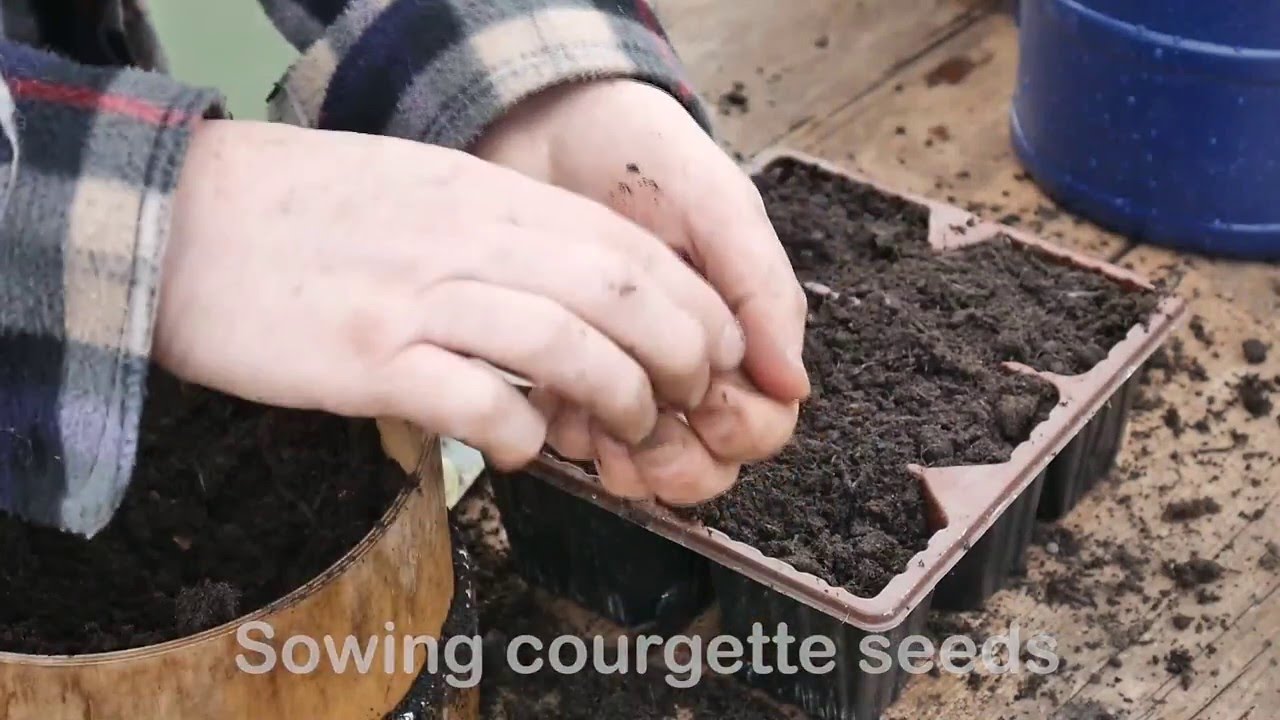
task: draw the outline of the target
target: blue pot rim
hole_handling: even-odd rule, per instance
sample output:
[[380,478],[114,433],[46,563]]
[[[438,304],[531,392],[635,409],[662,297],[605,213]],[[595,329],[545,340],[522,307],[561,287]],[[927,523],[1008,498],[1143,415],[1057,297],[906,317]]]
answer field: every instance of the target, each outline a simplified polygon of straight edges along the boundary
[[[1086,6],[1079,0],[1034,0],[1044,4],[1045,12],[1058,14],[1059,27],[1068,28],[1077,33],[1088,32],[1091,47],[1106,53],[1122,63],[1132,63],[1142,66],[1157,64],[1161,73],[1207,76],[1220,80],[1250,84],[1280,83],[1280,49],[1240,47],[1202,40],[1191,39],[1156,31],[1112,17]],[[1020,7],[1020,13],[1028,12]]]

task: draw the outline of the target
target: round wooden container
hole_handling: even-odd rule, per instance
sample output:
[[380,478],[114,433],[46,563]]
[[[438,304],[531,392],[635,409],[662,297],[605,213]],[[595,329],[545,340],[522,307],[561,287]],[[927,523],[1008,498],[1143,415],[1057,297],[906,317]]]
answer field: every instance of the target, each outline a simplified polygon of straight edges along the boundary
[[[420,481],[399,496],[382,521],[358,546],[314,580],[265,608],[227,624],[190,637],[126,651],[76,656],[41,656],[0,653],[0,720],[225,720],[256,717],[349,720],[376,720],[397,707],[425,662],[426,649],[419,645],[407,673],[400,641],[404,636],[440,638],[455,587],[438,440],[398,421],[378,421],[386,452]],[[339,673],[330,661],[323,642],[328,634],[339,649],[347,636],[354,636],[362,648],[373,635],[380,638],[375,661],[362,673],[352,661]],[[320,645],[320,664],[310,673],[291,672],[282,661],[285,641],[294,635],[311,637]],[[242,642],[240,627],[250,622],[268,623],[275,633],[270,641],[258,629],[242,637],[271,645],[278,659],[270,672],[245,672],[237,662],[257,671],[266,656],[255,647]],[[475,689],[455,694],[438,716],[458,720],[474,718],[479,704]],[[396,667],[386,672],[382,644],[389,633],[397,639]],[[309,658],[304,646],[295,649],[295,669]]]

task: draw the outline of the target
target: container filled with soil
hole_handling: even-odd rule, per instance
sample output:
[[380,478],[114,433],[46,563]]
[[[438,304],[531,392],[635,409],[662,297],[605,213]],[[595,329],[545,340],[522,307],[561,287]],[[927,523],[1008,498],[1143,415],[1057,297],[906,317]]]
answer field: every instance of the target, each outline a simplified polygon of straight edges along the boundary
[[[377,720],[410,696],[425,653],[398,655],[395,671],[338,669],[326,652],[325,635],[340,646],[350,635],[364,648],[371,636],[440,636],[454,597],[453,568],[438,442],[399,422],[354,421],[321,414],[267,408],[183,384],[155,370],[144,411],[135,476],[113,521],[91,539],[38,527],[0,514],[0,705],[7,720],[59,720],[92,716],[150,720],[258,717],[294,717]],[[455,694],[448,700],[474,717],[477,698]],[[316,653],[294,637],[304,637],[319,645]]]
[[[1146,281],[1131,273],[938,203],[893,192],[811,159],[780,151],[757,162],[753,176],[811,302],[805,354],[814,388],[792,443],[776,459],[744,469],[740,485],[711,504],[689,511],[614,499],[580,466],[545,457],[532,472],[540,481],[709,558],[725,631],[742,634],[757,622],[835,636],[841,649],[835,672],[774,683],[747,673],[747,679],[822,718],[872,717],[895,696],[904,677],[895,672],[866,676],[857,668],[859,640],[864,633],[883,633],[891,642],[920,623],[930,603],[947,608],[976,607],[1020,566],[1036,515],[1064,513],[1112,464],[1121,444],[1135,372],[1172,331],[1184,308],[1180,299],[1161,295]],[[605,549],[616,575],[630,565],[625,544],[579,534],[578,543]],[[540,512],[556,518],[558,503],[547,501]]]

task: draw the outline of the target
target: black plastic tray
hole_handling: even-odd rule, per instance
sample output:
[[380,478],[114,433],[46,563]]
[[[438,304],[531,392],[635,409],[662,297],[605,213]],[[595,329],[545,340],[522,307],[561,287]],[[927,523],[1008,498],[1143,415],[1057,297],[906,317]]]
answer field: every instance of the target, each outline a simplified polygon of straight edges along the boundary
[[490,481],[517,571],[530,583],[570,599],[624,627],[670,634],[681,630],[711,603],[710,562],[699,554],[549,484],[529,472],[507,475],[491,474]]
[[1126,428],[1133,401],[1136,396],[1139,374],[1135,373],[1111,398],[1099,412],[1050,464],[1038,507],[1038,516],[1045,520],[1057,520],[1067,515],[1090,490],[1113,469],[1123,443]]
[[[721,633],[738,638],[745,646],[757,622],[768,635],[785,622],[789,634],[795,641],[789,654],[794,664],[795,650],[809,636],[829,637],[836,645],[835,667],[829,673],[755,674],[746,663],[739,675],[744,682],[767,692],[778,700],[795,705],[814,717],[826,720],[876,720],[896,699],[911,675],[895,661],[885,673],[869,673],[862,668],[861,643],[870,633],[811,608],[736,571],[716,565],[711,573],[721,612]],[[879,633],[889,644],[878,648],[896,658],[897,648],[908,636],[924,634],[932,599],[926,597],[898,627]],[[766,665],[777,669],[777,646],[767,642],[764,647]]]
[[1030,544],[1036,521],[1037,507],[1041,504],[1048,471],[1046,470],[1033,481],[1004,513],[969,550],[951,571],[940,581],[934,594],[933,606],[939,610],[961,611],[979,609],[991,595],[1005,587],[1010,577],[1025,570],[1025,555]]
[[[1185,311],[1185,304],[1170,297],[1151,319],[1114,347],[1104,361],[1083,377],[1050,376],[1064,401],[1004,467],[919,469],[934,502],[941,506],[931,544],[877,598],[858,598],[706,528],[694,527],[655,505],[627,503],[610,497],[580,468],[548,458],[535,465],[525,483],[495,487],[512,545],[527,578],[630,626],[658,617],[656,599],[676,589],[701,589],[709,571],[726,633],[747,635],[756,621],[773,628],[785,621],[797,637],[818,632],[837,640],[841,666],[832,674],[809,676],[746,675],[743,679],[826,720],[874,719],[895,698],[907,676],[901,671],[869,676],[858,668],[860,640],[872,631],[894,642],[920,631],[930,608],[957,610],[977,608],[1022,568],[1037,517],[1060,517],[1113,466],[1121,444],[1139,366],[1169,333]],[[933,209],[930,232],[942,235],[941,247],[952,241],[946,236],[960,226],[971,228],[958,242],[1004,233],[1026,246],[1107,275],[1131,287],[1151,287],[1133,274],[1027,236],[1015,229],[977,222],[961,210],[917,199]],[[654,558],[683,558],[687,547],[714,561],[709,570],[694,558],[655,563]],[[671,613],[672,623],[692,617],[702,602],[683,605],[685,613]],[[679,590],[669,597],[702,597],[700,591]]]

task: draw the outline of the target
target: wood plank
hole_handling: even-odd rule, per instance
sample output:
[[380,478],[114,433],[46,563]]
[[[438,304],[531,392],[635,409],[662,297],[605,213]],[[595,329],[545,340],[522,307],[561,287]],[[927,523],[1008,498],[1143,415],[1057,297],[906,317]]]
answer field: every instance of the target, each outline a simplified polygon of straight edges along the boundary
[[[1208,486],[1233,476],[1247,479],[1253,492],[1232,491],[1235,499],[1246,498],[1245,506],[1235,514],[1246,523],[1218,522],[1203,532],[1228,540],[1214,559],[1227,569],[1228,577],[1214,592],[1222,597],[1207,605],[1184,593],[1171,597],[1161,608],[1158,619],[1138,644],[1117,656],[1124,669],[1103,666],[1076,695],[1076,699],[1129,708],[1135,717],[1191,718],[1236,684],[1280,634],[1280,578],[1260,560],[1274,551],[1274,541],[1280,537],[1280,489],[1273,480],[1278,476],[1276,457],[1246,458],[1250,448],[1270,448],[1280,436],[1277,423],[1272,417],[1255,418],[1239,412],[1227,416],[1226,431],[1250,434],[1248,446],[1235,449],[1220,463],[1207,462],[1209,477],[1181,476],[1178,488],[1195,495],[1213,496],[1216,489]],[[1215,321],[1204,322],[1212,338],[1212,348],[1199,340],[1191,340],[1212,358],[1215,353],[1234,369],[1232,377],[1250,371],[1274,378],[1280,366],[1274,353],[1266,365],[1256,367],[1245,365],[1240,341],[1248,337],[1275,338],[1275,326],[1223,297],[1219,264],[1206,259],[1181,256],[1158,247],[1139,247],[1122,257],[1121,264],[1149,274],[1166,276],[1184,296],[1193,297],[1192,312],[1220,306],[1245,319],[1237,333]],[[1190,652],[1198,672],[1188,680],[1170,677],[1160,660],[1175,651]],[[1234,713],[1233,703],[1248,701],[1253,691],[1247,682],[1216,707]],[[1245,463],[1243,474],[1224,463],[1231,457]],[[1231,447],[1231,438],[1218,438],[1219,446],[1208,440],[1205,447]],[[1173,618],[1192,618],[1193,625],[1179,628]]]
[[1276,680],[1280,672],[1280,643],[1272,642],[1258,655],[1249,664],[1240,674],[1205,706],[1197,711],[1194,720],[1260,720],[1271,715],[1280,704],[1280,683]]
[[727,147],[746,156],[753,155],[808,118],[824,116],[878,82],[926,48],[987,14],[993,3],[989,0],[807,0],[792,3],[768,0],[655,0],[651,1],[703,96],[714,111],[720,97],[741,82],[749,104],[745,112],[735,108],[717,117],[717,127]]
[[[1251,314],[1264,324],[1280,329],[1280,263],[1243,262],[1184,254],[1155,246],[1142,246],[1141,252],[1133,251],[1122,260],[1122,264],[1140,262],[1146,265],[1169,268],[1183,274],[1194,270],[1203,282],[1196,289],[1200,292],[1213,294]],[[1280,341],[1275,346],[1280,353]]]
[[1128,246],[1123,239],[1060,211],[1023,173],[1010,145],[1008,113],[1016,76],[1018,46],[1016,26],[1006,14],[989,15],[923,55],[866,94],[825,117],[804,124],[781,140],[781,144],[850,166],[889,185],[964,206],[979,202],[978,213],[991,220],[1005,218],[1055,241],[1102,256],[1114,256]]
[[[1261,519],[1246,526],[1215,558],[1230,574],[1215,590],[1222,598],[1207,607],[1188,594],[1174,596],[1158,610],[1158,619],[1138,643],[1116,656],[1124,664],[1119,668],[1105,666],[1074,696],[1077,701],[1093,701],[1108,707],[1127,707],[1134,719],[1191,720],[1242,679],[1280,634],[1280,575],[1259,568],[1259,561],[1269,553],[1267,543],[1280,536],[1280,497],[1273,497]],[[1165,666],[1171,653],[1186,652],[1192,660],[1186,678],[1170,675]],[[1236,687],[1233,702],[1250,699],[1255,689]],[[1192,618],[1192,624],[1179,630],[1171,618]]]
[[[1233,302],[1262,320],[1274,324],[1280,316],[1280,264],[1275,264],[1194,258],[1193,262],[1198,271],[1209,279],[1215,292],[1226,300]],[[1280,353],[1280,344],[1275,348]]]
[[[1248,366],[1238,349],[1243,339],[1271,334],[1275,330],[1210,291],[1212,279],[1145,247],[1125,256],[1134,268],[1152,274],[1185,272],[1178,287],[1186,297],[1199,296],[1192,306],[1217,344],[1211,348],[1197,340],[1188,326],[1177,333],[1187,355],[1202,364],[1208,379],[1198,383],[1183,373],[1154,372],[1146,393],[1163,401],[1164,407],[1135,415],[1119,471],[1061,523],[1086,547],[1074,561],[1032,548],[1029,575],[1023,587],[998,594],[983,615],[972,616],[980,634],[1003,631],[1016,621],[1024,632],[1053,634],[1065,662],[1061,671],[1042,680],[1012,674],[985,678],[974,687],[958,677],[922,678],[913,683],[887,717],[904,720],[921,717],[987,717],[994,707],[1007,717],[1044,717],[1068,703],[1122,712],[1166,686],[1183,688],[1152,656],[1164,657],[1176,644],[1195,648],[1195,623],[1182,634],[1169,623],[1175,614],[1207,614],[1216,622],[1248,617],[1257,592],[1273,587],[1274,577],[1256,565],[1261,538],[1275,539],[1280,470],[1271,448],[1280,447],[1280,425],[1274,417],[1253,418],[1235,403],[1235,381],[1244,372],[1280,373],[1280,352],[1261,367]],[[1166,562],[1184,562],[1193,556],[1222,558],[1227,574],[1207,588],[1220,597],[1201,606],[1197,588],[1179,588],[1161,570]],[[1170,522],[1162,517],[1170,501],[1208,498],[1218,505],[1217,513],[1186,522]],[[1177,434],[1164,423],[1163,410],[1175,407],[1186,425],[1219,412],[1222,419],[1209,422],[1204,434],[1189,428]],[[1212,693],[1214,681],[1206,672],[1216,660],[1199,660],[1206,673],[1192,677],[1189,692]],[[1130,569],[1121,561],[1127,554],[1138,567]],[[1239,447],[1232,432],[1249,435]],[[1220,625],[1205,625],[1204,633],[1216,633]],[[1097,569],[1081,573],[1081,562]]]

